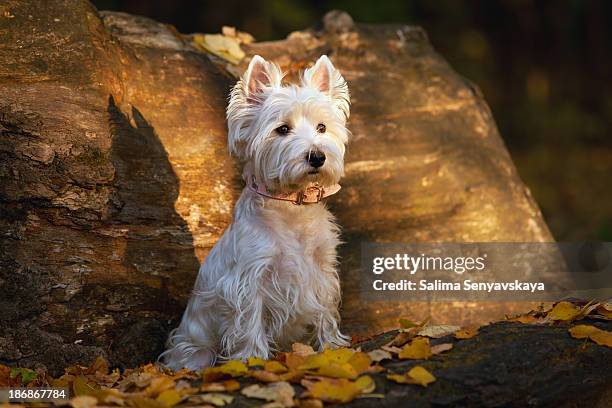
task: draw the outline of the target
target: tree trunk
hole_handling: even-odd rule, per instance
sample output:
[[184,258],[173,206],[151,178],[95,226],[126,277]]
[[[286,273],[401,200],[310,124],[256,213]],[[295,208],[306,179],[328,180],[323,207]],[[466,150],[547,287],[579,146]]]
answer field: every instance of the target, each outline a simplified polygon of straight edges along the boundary
[[[9,1],[0,7],[0,176],[0,362],[23,366],[43,365],[57,373],[66,365],[104,355],[116,366],[133,366],[155,358],[162,349],[168,331],[177,323],[194,281],[198,266],[230,221],[232,208],[241,188],[238,166],[227,156],[224,112],[227,92],[247,61],[235,67],[194,49],[188,37],[152,20],[120,13],[99,13],[85,0],[57,0],[48,2]],[[434,320],[461,323],[487,320],[528,305],[490,305],[369,303],[359,300],[359,242],[500,241],[549,241],[553,240],[527,188],[521,183],[479,90],[455,73],[433,50],[420,27],[355,25],[345,13],[330,13],[319,28],[295,33],[283,41],[251,44],[244,50],[271,58],[294,73],[326,52],[347,78],[352,94],[351,140],[342,192],[329,202],[344,231],[341,258],[344,329],[352,334],[369,334],[395,325],[397,315],[432,316]]]

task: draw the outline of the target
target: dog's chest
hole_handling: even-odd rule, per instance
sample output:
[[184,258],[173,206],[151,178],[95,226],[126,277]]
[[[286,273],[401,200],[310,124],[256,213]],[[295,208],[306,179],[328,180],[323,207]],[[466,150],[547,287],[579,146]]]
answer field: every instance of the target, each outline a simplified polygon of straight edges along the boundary
[[335,251],[338,241],[331,214],[322,206],[316,206],[281,208],[273,216],[268,218],[269,226],[274,232],[278,253],[279,273],[286,275],[297,275],[298,280],[316,279],[317,274],[331,266],[335,260]]

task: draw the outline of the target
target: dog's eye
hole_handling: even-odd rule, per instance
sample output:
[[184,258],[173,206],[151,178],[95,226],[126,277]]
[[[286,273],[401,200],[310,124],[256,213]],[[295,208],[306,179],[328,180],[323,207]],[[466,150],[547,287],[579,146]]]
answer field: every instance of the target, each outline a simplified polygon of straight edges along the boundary
[[275,129],[276,132],[281,135],[286,135],[288,134],[290,130],[289,126],[285,125],[283,125]]
[[320,124],[317,125],[317,129],[316,127],[318,133],[324,133],[326,132],[326,128],[325,124],[320,123]]

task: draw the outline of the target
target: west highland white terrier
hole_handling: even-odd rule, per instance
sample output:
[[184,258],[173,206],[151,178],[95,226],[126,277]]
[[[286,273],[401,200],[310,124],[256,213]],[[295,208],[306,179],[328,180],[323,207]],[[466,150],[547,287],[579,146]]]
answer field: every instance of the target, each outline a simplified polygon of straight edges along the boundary
[[233,88],[227,110],[229,151],[244,164],[243,176],[246,186],[236,204],[232,223],[209,254],[199,271],[193,292],[179,326],[170,334],[167,350],[159,357],[169,367],[175,369],[186,368],[194,370],[213,365],[217,359],[243,359],[253,356],[269,358],[275,351],[288,348],[296,341],[315,343],[319,347],[348,345],[347,338],[338,329],[340,294],[336,249],[339,242],[339,229],[322,199],[340,190],[338,182],[343,175],[345,146],[348,140],[349,95],[347,83],[326,55],[320,57],[313,67],[305,70],[298,85],[282,85],[283,74],[277,65],[255,55],[244,75]]

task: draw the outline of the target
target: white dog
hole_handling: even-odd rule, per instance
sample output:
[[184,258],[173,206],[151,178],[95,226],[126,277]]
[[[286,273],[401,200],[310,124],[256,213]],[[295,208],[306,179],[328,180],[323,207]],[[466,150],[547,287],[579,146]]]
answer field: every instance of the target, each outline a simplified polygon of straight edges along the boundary
[[349,114],[349,94],[346,82],[327,57],[323,56],[303,74],[300,86],[280,84],[283,76],[278,66],[255,55],[243,77],[232,90],[227,110],[229,150],[244,164],[243,176],[247,184],[236,204],[233,221],[201,266],[194,290],[179,327],[171,333],[166,351],[159,357],[172,369],[185,368],[195,370],[214,364],[217,357],[224,359],[244,359],[251,356],[269,358],[275,350],[287,348],[295,341],[316,342],[318,347],[347,345],[347,338],[338,330],[340,293],[336,254],[338,228],[321,199],[337,192],[341,188],[337,184],[343,174],[344,153],[349,134],[345,127]]

